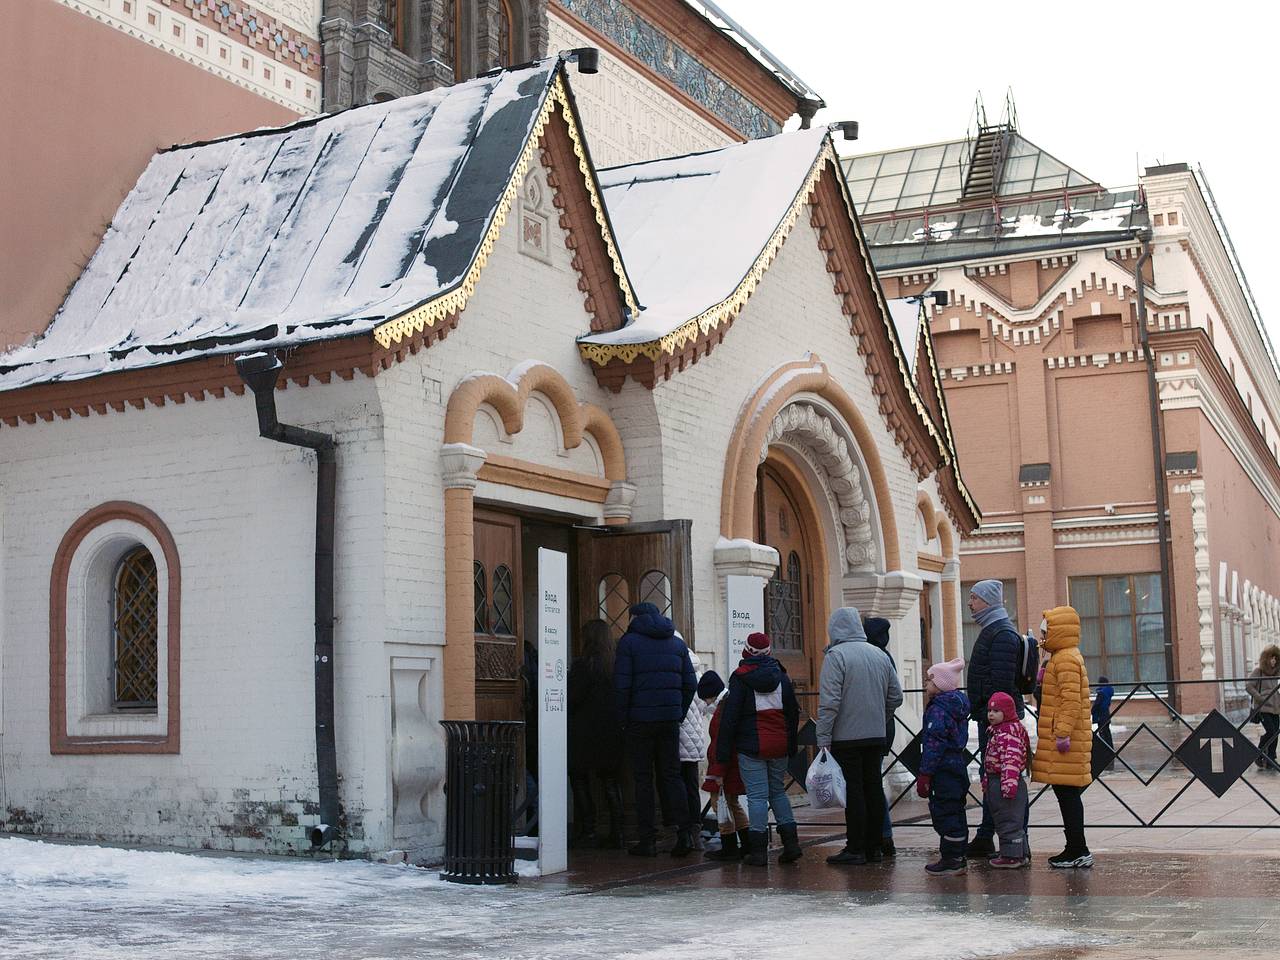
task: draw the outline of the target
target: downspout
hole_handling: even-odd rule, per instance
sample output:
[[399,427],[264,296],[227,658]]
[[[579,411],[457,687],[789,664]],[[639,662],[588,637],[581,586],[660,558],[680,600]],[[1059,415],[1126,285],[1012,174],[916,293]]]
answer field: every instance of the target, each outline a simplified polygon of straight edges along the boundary
[[1140,344],[1147,358],[1148,388],[1151,434],[1161,578],[1163,634],[1167,681],[1176,680],[1172,623],[1171,570],[1163,442],[1163,430],[1156,375],[1156,358],[1150,348],[1147,321],[1144,269],[1151,256],[1151,231],[1144,229],[1135,232],[1134,238],[1140,242],[1142,250],[1134,270]]
[[334,599],[334,559],[336,484],[336,441],[327,434],[278,422],[274,393],[283,364],[273,351],[240,356],[235,360],[237,372],[254,394],[260,437],[315,450],[317,457],[317,477],[314,574],[315,635],[314,646],[315,727],[320,823],[309,830],[309,839],[313,848],[322,847],[338,837],[339,809],[335,727],[333,649]]

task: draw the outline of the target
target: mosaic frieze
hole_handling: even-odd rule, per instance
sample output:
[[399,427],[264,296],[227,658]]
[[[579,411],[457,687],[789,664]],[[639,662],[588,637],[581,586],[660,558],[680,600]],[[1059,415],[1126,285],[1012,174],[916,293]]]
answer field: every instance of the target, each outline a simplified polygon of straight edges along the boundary
[[745,95],[706,66],[692,54],[655,25],[618,0],[554,0],[564,9],[616,44],[744,136],[753,139],[774,135],[781,131],[781,126]]
[[194,20],[208,22],[216,26],[220,32],[260,52],[269,53],[275,60],[293,67],[308,76],[315,77],[319,75],[321,50],[318,43],[314,38],[301,34],[279,17],[239,0],[160,0],[169,8],[183,12]]

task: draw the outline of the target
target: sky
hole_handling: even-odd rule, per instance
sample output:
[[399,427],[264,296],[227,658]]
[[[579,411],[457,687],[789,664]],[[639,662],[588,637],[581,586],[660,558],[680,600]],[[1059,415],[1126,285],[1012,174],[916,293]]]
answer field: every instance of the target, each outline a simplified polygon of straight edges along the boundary
[[963,3],[922,0],[871,4],[844,0],[717,0],[718,5],[826,100],[818,121],[859,120],[860,142],[839,145],[843,153],[862,153],[964,137],[978,92],[995,120],[1011,87],[1022,134],[1070,166],[1111,188],[1135,184],[1141,166],[1179,162],[1203,166],[1274,344],[1280,345],[1280,290],[1270,283],[1270,267],[1280,255],[1276,215],[1258,208],[1274,203],[1270,169],[1280,153],[1276,35],[1280,16],[1266,5],[1226,0],[1210,3],[1076,0],[1068,6],[1004,0]]

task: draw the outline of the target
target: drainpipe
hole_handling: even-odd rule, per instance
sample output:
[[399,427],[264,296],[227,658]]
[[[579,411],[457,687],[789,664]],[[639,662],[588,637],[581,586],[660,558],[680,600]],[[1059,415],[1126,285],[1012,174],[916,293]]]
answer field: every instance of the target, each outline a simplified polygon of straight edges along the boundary
[[1162,417],[1159,404],[1156,374],[1156,359],[1149,345],[1145,291],[1144,269],[1151,256],[1151,233],[1149,229],[1135,231],[1134,239],[1141,243],[1142,250],[1134,270],[1140,343],[1147,358],[1149,407],[1150,411],[1152,453],[1154,473],[1158,539],[1159,545],[1164,649],[1167,679],[1171,682],[1176,679],[1174,648],[1172,632],[1172,610],[1169,531],[1167,521],[1167,500],[1164,463]]
[[236,357],[237,372],[254,394],[260,436],[279,442],[314,449],[317,456],[317,480],[314,579],[315,630],[314,649],[315,725],[320,822],[308,832],[312,848],[322,847],[338,837],[339,809],[335,729],[333,647],[334,601],[334,554],[336,487],[336,441],[328,434],[280,423],[277,418],[275,389],[283,364],[273,351]]

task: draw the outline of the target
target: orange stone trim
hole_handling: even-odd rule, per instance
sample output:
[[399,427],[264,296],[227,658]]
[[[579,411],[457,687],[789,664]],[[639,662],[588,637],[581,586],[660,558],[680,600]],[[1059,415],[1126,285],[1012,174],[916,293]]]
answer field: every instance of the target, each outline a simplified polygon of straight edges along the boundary
[[[926,532],[938,537],[943,553],[941,558],[922,553],[918,559],[918,568],[940,574],[944,573],[947,560],[958,561],[955,536],[945,515],[936,509],[930,497],[923,491],[917,491],[917,505],[925,521]],[[942,607],[942,626],[944,655],[948,661],[960,655],[957,621],[959,605],[959,581],[943,579],[940,583],[940,592]],[[927,602],[923,597],[921,602]]]
[[813,393],[830,403],[849,428],[865,463],[873,488],[884,545],[886,570],[898,570],[901,565],[896,519],[889,484],[874,436],[854,401],[830,375],[825,365],[812,354],[808,360],[783,364],[770,373],[743,407],[728,445],[721,499],[721,535],[731,539],[751,539],[754,533],[754,504],[758,458],[771,424],[783,407],[799,393]]
[[917,557],[917,569],[939,574],[943,572],[945,564],[944,560],[938,556],[926,553],[919,553]]
[[[49,640],[49,703],[50,753],[56,755],[101,754],[176,754],[180,752],[180,674],[181,568],[176,544],[166,525],[154,512],[138,504],[125,501],[110,501],[93,508],[76,520],[64,535],[55,553],[50,579]],[[167,654],[167,697],[166,734],[162,736],[73,736],[68,734],[66,711],[67,611],[66,605],[71,562],[80,544],[93,529],[116,519],[128,520],[145,528],[155,537],[163,552],[167,578],[167,634],[165,639]]]
[[477,474],[479,480],[598,503],[604,503],[610,491],[611,483],[598,477],[567,470],[563,470],[528,461],[490,454]]

